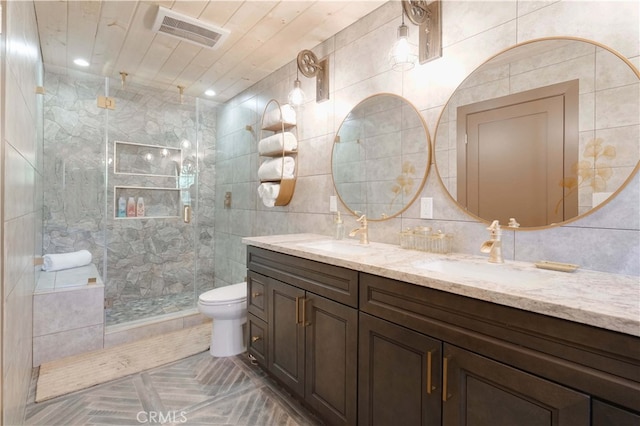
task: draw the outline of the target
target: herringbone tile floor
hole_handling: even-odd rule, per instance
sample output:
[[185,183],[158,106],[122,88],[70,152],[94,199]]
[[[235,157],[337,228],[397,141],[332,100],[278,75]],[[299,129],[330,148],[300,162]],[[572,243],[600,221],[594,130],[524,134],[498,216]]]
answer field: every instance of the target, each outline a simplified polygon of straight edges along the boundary
[[320,425],[319,421],[290,397],[259,368],[250,364],[244,355],[226,358],[214,358],[205,352],[170,364],[39,403],[35,403],[35,376],[27,405],[25,424],[46,426],[61,425],[139,425],[143,424],[198,425],[292,426]]

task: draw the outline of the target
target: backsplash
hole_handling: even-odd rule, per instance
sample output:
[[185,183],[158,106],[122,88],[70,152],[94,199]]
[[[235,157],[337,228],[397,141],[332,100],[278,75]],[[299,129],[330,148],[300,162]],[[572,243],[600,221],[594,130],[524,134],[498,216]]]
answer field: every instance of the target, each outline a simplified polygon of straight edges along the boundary
[[[222,199],[216,200],[215,246],[227,248],[216,252],[216,280],[234,283],[245,277],[245,250],[241,237],[303,232],[333,235],[333,217],[329,210],[329,197],[335,194],[331,173],[331,153],[335,134],[349,111],[366,97],[383,92],[403,96],[421,111],[433,140],[438,119],[449,97],[464,78],[489,57],[519,42],[550,36],[573,36],[595,41],[617,51],[637,67],[640,61],[636,30],[640,25],[639,11],[636,2],[616,2],[614,9],[608,2],[589,2],[588,8],[579,2],[482,1],[464,2],[442,2],[443,56],[438,59],[403,73],[392,71],[386,55],[393,43],[400,20],[401,6],[399,2],[390,2],[318,46],[309,46],[319,58],[330,57],[330,100],[320,103],[315,102],[315,79],[300,78],[308,100],[298,112],[299,149],[297,186],[292,200],[287,207],[264,208],[257,195],[257,146],[261,114],[270,97],[284,102],[296,76],[296,59],[218,109],[216,193],[233,192],[233,203],[231,209],[223,209]],[[503,255],[505,259],[528,261],[549,260],[579,264],[581,268],[614,273],[640,275],[640,186],[637,172],[614,199],[585,217],[562,226],[543,230],[505,231],[503,235]],[[455,235],[454,251],[480,255],[479,248],[488,235],[487,224],[478,222],[461,210],[443,187],[433,163],[421,196],[434,198],[434,220],[419,219],[419,203],[415,203],[399,217],[381,222],[369,222],[369,236],[372,241],[399,244],[399,233],[403,228],[424,225]],[[629,147],[637,149],[640,131],[638,124],[629,128]],[[354,217],[345,215],[346,232],[357,226]],[[417,43],[416,27],[410,26],[410,37]],[[255,131],[246,131],[247,124]]]

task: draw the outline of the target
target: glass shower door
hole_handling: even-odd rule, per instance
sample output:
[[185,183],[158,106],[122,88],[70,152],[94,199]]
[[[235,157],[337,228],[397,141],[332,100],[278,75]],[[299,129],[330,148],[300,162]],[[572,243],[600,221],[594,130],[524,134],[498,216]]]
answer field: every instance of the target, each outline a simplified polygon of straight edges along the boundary
[[107,111],[105,146],[107,154],[107,175],[105,218],[106,250],[105,268],[106,326],[139,321],[158,316],[176,314],[196,307],[197,224],[199,146],[197,100],[167,93],[127,83],[123,88],[119,81],[111,80],[107,83],[109,97],[115,100],[115,109]]

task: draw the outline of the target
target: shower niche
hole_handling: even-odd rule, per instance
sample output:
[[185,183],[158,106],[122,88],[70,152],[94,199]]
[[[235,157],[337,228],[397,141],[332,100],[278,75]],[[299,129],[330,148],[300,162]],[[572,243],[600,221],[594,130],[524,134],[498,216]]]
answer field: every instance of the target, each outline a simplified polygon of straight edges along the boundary
[[183,161],[183,151],[179,148],[120,141],[114,141],[114,181],[126,183],[114,185],[113,195],[114,219],[169,218],[180,218],[186,206],[190,206],[191,197],[189,191],[193,183],[192,174],[185,168],[184,164],[190,164],[190,161]]

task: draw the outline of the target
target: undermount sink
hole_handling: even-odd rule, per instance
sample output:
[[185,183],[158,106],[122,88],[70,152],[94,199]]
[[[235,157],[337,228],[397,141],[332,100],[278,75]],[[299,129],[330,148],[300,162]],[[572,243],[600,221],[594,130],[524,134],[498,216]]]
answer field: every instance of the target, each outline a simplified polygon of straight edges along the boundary
[[546,279],[549,275],[537,270],[533,271],[516,269],[505,264],[491,263],[480,263],[464,261],[444,260],[435,260],[429,261],[426,260],[413,262],[413,266],[418,268],[465,278],[499,283],[504,284],[520,284],[541,282]]
[[309,249],[324,251],[337,254],[356,255],[371,253],[369,247],[364,245],[360,245],[356,242],[353,242],[349,240],[341,241],[343,240],[323,240],[321,241],[317,241],[297,244],[298,246]]

